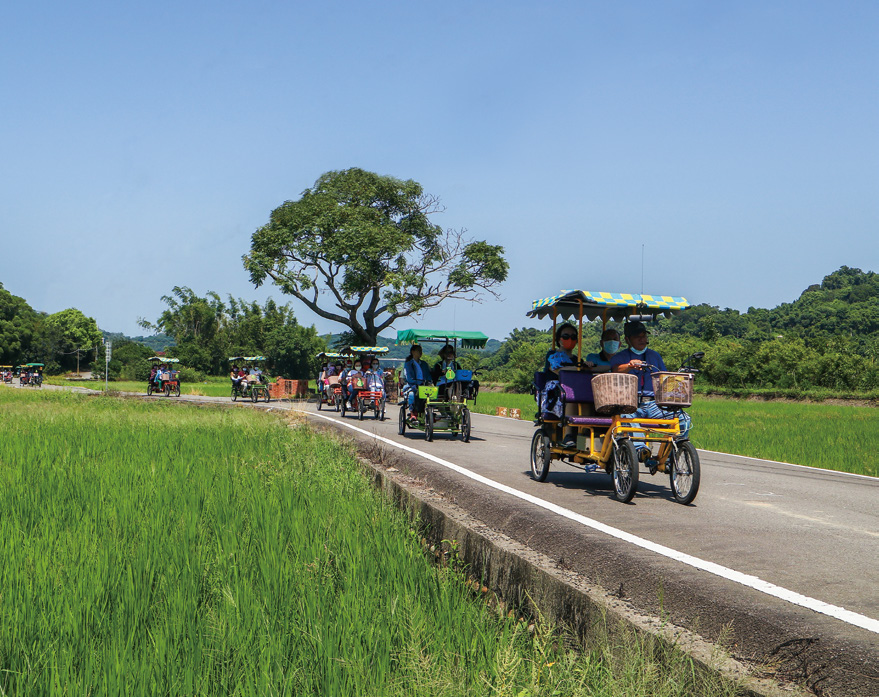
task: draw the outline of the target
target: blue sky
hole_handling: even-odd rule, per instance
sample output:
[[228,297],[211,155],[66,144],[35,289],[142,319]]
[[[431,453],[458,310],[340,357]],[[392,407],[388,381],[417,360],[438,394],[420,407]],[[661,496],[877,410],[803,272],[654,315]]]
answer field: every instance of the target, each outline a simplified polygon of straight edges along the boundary
[[[138,334],[137,318],[155,319],[164,307],[159,298],[177,284],[246,298],[288,300],[273,286],[254,289],[240,263],[252,233],[282,201],[296,198],[324,172],[354,166],[419,182],[447,208],[435,222],[505,246],[512,269],[499,301],[452,304],[398,325],[479,329],[501,339],[515,326],[536,326],[524,316],[532,299],[567,289],[642,291],[641,248],[646,250],[642,290],[743,310],[788,302],[843,264],[879,272],[879,4],[872,2],[410,2],[215,2],[162,7],[105,2],[7,3],[0,15],[0,237],[6,256],[0,283],[41,311],[78,307],[107,330]],[[326,331],[338,331],[293,301],[300,321]]]

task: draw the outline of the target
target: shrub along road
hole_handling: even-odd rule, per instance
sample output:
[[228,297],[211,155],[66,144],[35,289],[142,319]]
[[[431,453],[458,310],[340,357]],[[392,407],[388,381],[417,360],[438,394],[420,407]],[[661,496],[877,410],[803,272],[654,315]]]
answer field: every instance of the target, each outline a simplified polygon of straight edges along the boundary
[[[556,462],[544,484],[532,480],[529,469],[530,422],[473,414],[473,440],[467,444],[440,433],[428,444],[420,431],[397,435],[397,407],[390,408],[385,422],[341,416],[334,412],[317,412],[315,404],[271,402],[264,407],[303,410],[313,419],[368,442],[380,437],[386,451],[403,446],[393,465],[434,490],[489,527],[553,560],[557,568],[578,574],[624,601],[635,612],[659,615],[712,641],[725,636],[733,654],[740,659],[775,665],[772,672],[806,681],[818,694],[879,695],[879,563],[876,552],[879,535],[878,479],[702,451],[702,485],[694,505],[683,506],[672,501],[666,475],[642,472],[638,492],[630,505],[613,500],[610,476],[584,473]],[[229,403],[229,399],[190,397],[193,401]]]

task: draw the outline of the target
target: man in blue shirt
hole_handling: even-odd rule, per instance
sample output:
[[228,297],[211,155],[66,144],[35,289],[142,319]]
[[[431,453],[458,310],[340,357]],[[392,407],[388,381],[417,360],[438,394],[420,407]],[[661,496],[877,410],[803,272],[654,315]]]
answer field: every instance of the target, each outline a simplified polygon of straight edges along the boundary
[[[610,363],[612,372],[632,372],[639,378],[638,387],[640,402],[638,409],[632,414],[623,415],[624,418],[670,419],[675,417],[675,412],[665,410],[658,406],[654,400],[652,373],[666,371],[663,359],[656,351],[647,348],[649,341],[647,328],[640,320],[626,323],[624,333],[628,347],[612,357]],[[657,463],[652,458],[651,452],[646,443],[635,441],[634,445],[638,451],[639,459],[650,467],[652,473]],[[678,416],[682,436],[686,436],[690,426],[690,416],[681,411]]]
[[610,360],[611,370],[615,372],[633,372],[639,377],[638,391],[642,398],[648,397],[652,400],[654,394],[651,375],[653,370],[645,366],[653,366],[660,371],[667,370],[662,357],[654,350],[647,348],[649,342],[647,329],[643,323],[639,321],[625,323],[624,334],[628,347],[615,354]]

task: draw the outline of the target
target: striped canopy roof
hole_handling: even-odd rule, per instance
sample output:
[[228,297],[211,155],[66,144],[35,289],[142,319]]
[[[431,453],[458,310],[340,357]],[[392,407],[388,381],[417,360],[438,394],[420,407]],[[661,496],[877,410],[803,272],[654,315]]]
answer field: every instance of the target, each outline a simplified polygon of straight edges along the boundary
[[565,319],[578,318],[582,301],[583,317],[591,320],[604,317],[618,321],[624,321],[629,315],[636,314],[659,316],[676,314],[690,306],[688,301],[682,297],[624,293],[615,293],[577,290],[565,290],[557,295],[533,301],[532,308],[526,316],[537,318],[551,317],[555,311],[557,317]]
[[356,354],[380,354],[387,353],[390,349],[385,346],[347,346],[340,350],[341,354],[348,356]]
[[175,358],[168,358],[159,356],[155,356],[148,359],[150,361],[156,361],[160,363],[180,363],[179,359]]
[[316,358],[341,358],[346,357],[342,353],[334,352],[323,352],[323,351],[316,354]]

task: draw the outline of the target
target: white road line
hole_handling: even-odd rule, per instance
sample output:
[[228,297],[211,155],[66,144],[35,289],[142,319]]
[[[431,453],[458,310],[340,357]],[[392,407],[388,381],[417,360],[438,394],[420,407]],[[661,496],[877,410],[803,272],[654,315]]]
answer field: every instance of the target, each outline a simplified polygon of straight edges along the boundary
[[792,591],[747,574],[680,552],[602,523],[485,477],[453,463],[430,454],[396,442],[339,420],[318,413],[302,411],[305,415],[322,418],[341,425],[392,446],[424,458],[490,487],[538,506],[585,526],[666,557],[802,607],[824,614],[852,625],[879,634],[879,621],[871,618]]

